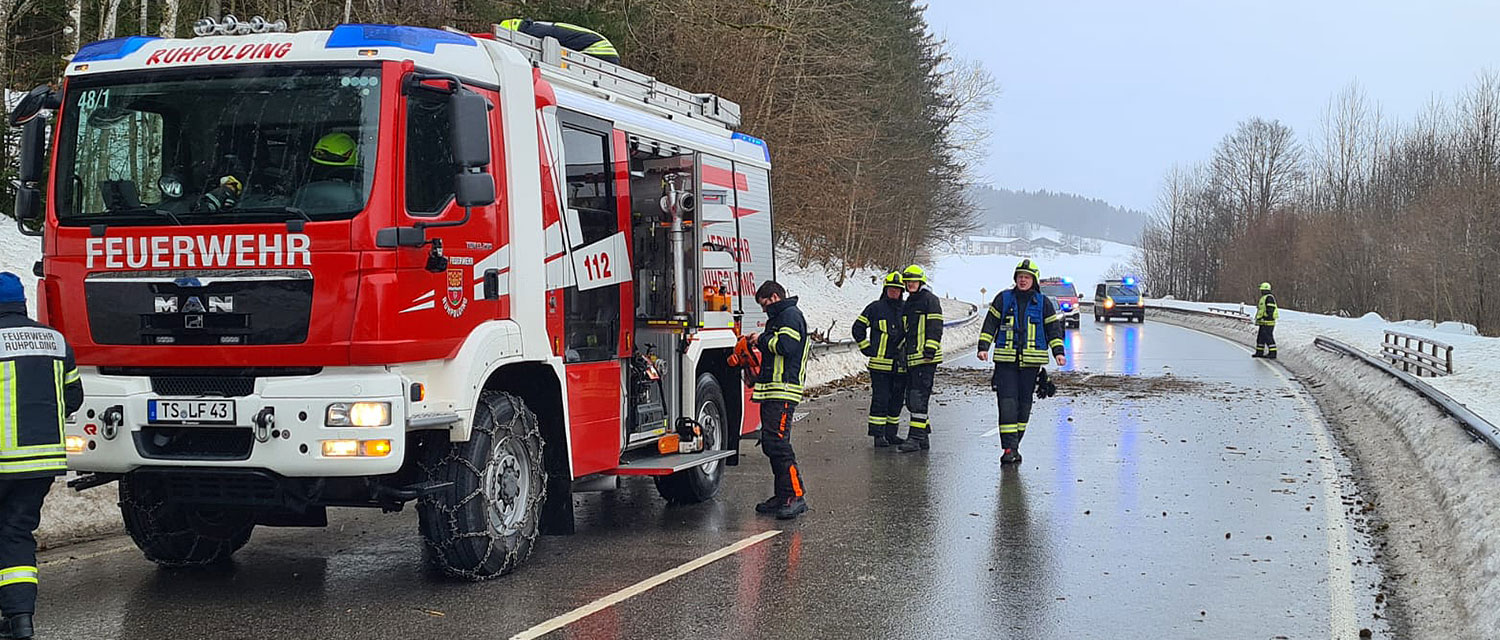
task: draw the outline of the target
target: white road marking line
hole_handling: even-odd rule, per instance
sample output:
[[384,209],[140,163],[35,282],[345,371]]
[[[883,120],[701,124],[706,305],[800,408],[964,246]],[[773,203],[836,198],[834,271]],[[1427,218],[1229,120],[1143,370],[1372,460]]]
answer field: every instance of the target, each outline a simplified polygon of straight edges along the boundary
[[[1342,484],[1333,461],[1333,450],[1326,432],[1327,426],[1320,411],[1309,402],[1305,388],[1293,378],[1266,359],[1258,361],[1285,381],[1293,390],[1302,407],[1302,413],[1317,426],[1312,430],[1320,462],[1320,469],[1325,492],[1324,509],[1325,528],[1327,532],[1330,606],[1330,638],[1353,638],[1358,632],[1354,601],[1350,536],[1348,524],[1340,510],[1343,495]],[[1203,331],[1197,332],[1223,341],[1246,351],[1252,351],[1249,347],[1218,335]]]
[[73,555],[39,561],[38,567],[55,566],[77,561],[83,561],[136,549],[136,545],[124,545],[86,554],[74,556]]
[[780,530],[771,530],[750,537],[664,572],[651,577],[564,614],[553,618],[512,636],[509,640],[531,640],[561,629],[588,616],[616,605],[672,580],[732,555],[782,533]]
[[979,437],[983,438],[987,438],[995,436],[999,434],[999,428],[997,427],[986,432]]

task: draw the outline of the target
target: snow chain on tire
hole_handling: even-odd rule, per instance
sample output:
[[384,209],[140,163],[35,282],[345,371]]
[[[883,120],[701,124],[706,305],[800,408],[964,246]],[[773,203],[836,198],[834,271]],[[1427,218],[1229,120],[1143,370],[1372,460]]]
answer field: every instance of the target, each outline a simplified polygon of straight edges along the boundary
[[162,566],[173,567],[205,566],[225,562],[248,541],[255,526],[250,514],[224,509],[197,508],[167,503],[158,490],[139,486],[140,480],[128,476],[120,482],[119,503],[125,527],[134,542],[148,559]]
[[[420,462],[423,476],[427,481],[451,482],[453,486],[423,498],[417,503],[428,562],[449,576],[474,581],[490,579],[514,571],[529,555],[539,531],[540,510],[545,500],[547,475],[543,460],[543,442],[536,416],[521,399],[508,393],[484,392],[476,409],[473,428],[468,442],[449,443],[445,438],[431,440]],[[516,520],[505,530],[504,510],[496,512],[496,506],[507,506]],[[505,494],[515,492],[507,501]]]

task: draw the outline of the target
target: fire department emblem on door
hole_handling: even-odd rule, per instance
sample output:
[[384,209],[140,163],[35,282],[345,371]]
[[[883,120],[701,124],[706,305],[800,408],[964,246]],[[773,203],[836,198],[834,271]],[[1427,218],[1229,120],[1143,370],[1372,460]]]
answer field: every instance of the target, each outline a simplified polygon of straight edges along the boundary
[[456,318],[462,315],[466,309],[468,301],[465,294],[465,276],[463,268],[449,268],[446,273],[447,281],[447,293],[444,299],[444,308],[449,315]]

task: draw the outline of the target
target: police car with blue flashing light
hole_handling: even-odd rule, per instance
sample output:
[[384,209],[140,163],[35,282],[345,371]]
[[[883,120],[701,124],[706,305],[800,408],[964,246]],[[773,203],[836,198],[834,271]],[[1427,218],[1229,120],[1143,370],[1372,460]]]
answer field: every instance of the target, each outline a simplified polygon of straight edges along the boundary
[[1058,312],[1063,316],[1064,327],[1078,327],[1081,321],[1079,308],[1080,302],[1080,297],[1070,278],[1043,278],[1039,283],[1043,294],[1053,299],[1056,304]]
[[1097,285],[1093,302],[1095,322],[1100,322],[1119,317],[1138,322],[1144,322],[1144,302],[1135,279],[1131,276],[1121,279],[1107,280]]

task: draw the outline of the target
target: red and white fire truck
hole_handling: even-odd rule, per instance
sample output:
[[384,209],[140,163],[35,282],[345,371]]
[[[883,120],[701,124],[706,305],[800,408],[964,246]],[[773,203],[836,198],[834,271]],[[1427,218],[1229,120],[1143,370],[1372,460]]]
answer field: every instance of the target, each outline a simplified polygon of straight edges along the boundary
[[[246,543],[254,526],[323,526],[328,506],[399,508],[415,500],[430,561],[452,576],[478,580],[506,573],[527,558],[538,532],[571,532],[574,492],[613,489],[621,476],[652,476],[665,499],[692,503],[713,497],[743,435],[758,427],[757,413],[727,360],[738,335],[765,325],[753,289],[774,274],[768,149],[763,141],[737,132],[739,106],[511,31],[473,34],[406,26],[342,25],[327,31],[278,32],[263,21],[200,21],[196,39],[122,38],[88,44],[70,61],[60,90],[37,89],[11,117],[26,124],[17,220],[44,237],[38,301],[41,318],[64,332],[76,351],[88,400],[66,425],[66,442],[79,490],[118,480],[125,526],[147,557],[166,566],[220,562]],[[48,107],[56,108],[50,158],[44,150]]]

